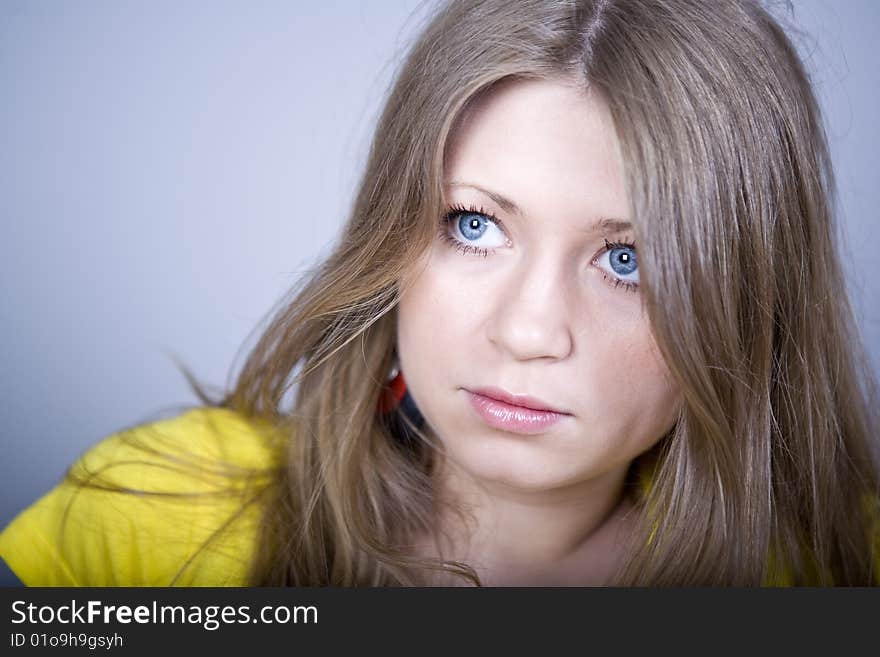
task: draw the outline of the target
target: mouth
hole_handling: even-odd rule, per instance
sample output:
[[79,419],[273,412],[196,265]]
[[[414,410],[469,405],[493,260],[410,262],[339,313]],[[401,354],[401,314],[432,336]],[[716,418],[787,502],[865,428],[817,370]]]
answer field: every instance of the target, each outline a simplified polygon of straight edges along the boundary
[[[553,408],[544,402],[533,397],[512,395],[496,388],[484,389],[466,390],[472,407],[480,418],[488,425],[494,428],[513,433],[528,435],[542,433],[572,414],[567,413]],[[512,398],[518,403],[511,403]]]

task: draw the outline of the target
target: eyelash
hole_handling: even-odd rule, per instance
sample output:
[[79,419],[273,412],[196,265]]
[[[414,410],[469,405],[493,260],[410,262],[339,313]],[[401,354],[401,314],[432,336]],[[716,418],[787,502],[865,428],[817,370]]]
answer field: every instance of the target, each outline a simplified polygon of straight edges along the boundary
[[[439,229],[439,237],[450,246],[465,254],[471,253],[485,257],[495,252],[493,249],[463,243],[451,235],[448,230],[448,225],[462,214],[476,214],[484,217],[496,225],[505,233],[503,222],[491,213],[478,206],[472,205],[466,206],[459,204],[452,204],[441,219]],[[631,281],[627,281],[612,276],[600,268],[604,280],[613,288],[623,287],[623,291],[636,293],[640,284]],[[604,238],[605,249],[604,253],[614,248],[629,248],[635,250],[634,242],[624,240],[611,242]]]

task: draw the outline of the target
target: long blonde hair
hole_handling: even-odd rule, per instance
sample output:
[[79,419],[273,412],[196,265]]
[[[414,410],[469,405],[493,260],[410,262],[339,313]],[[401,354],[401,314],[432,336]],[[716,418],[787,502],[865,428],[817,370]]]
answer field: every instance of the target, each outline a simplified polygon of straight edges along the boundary
[[632,464],[633,475],[651,482],[640,502],[638,529],[614,583],[644,585],[870,584],[873,580],[873,537],[878,535],[877,390],[851,311],[840,266],[832,168],[817,102],[796,51],[776,21],[757,1],[647,0],[454,0],[442,5],[410,49],[381,114],[350,217],[333,252],[280,306],[252,350],[229,393],[213,404],[271,421],[286,437],[273,483],[266,490],[266,510],[250,581],[257,585],[407,585],[420,583],[425,572],[445,570],[479,584],[468,564],[421,559],[415,553],[412,536],[430,530],[438,508],[429,477],[440,448],[424,442],[405,450],[375,411],[394,352],[396,306],[402,274],[432,244],[443,209],[443,152],[456,117],[500,80],[518,78],[571,79],[599,91],[610,107],[621,145],[639,252],[641,293],[657,343],[684,395],[684,408],[672,431]]

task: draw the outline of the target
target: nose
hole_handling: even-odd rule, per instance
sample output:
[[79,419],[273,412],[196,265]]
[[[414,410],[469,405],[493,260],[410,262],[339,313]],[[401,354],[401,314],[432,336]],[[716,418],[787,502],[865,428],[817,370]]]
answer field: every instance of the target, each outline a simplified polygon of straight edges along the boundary
[[541,358],[563,359],[569,355],[574,347],[571,323],[571,310],[562,271],[551,263],[536,261],[530,265],[524,262],[518,269],[512,270],[500,290],[496,290],[496,302],[487,323],[487,332],[489,341],[507,352],[515,359],[526,360]]

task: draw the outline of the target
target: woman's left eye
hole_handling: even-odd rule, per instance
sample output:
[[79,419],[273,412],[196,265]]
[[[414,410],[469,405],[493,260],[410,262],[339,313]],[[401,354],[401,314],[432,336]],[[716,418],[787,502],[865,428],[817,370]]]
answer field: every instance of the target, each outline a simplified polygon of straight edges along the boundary
[[604,278],[615,288],[621,286],[627,291],[635,292],[639,285],[638,261],[634,243],[628,242],[609,242],[605,239],[605,249],[594,259],[593,264],[597,265],[603,273]]
[[455,248],[465,253],[474,253],[485,257],[494,252],[495,248],[505,246],[509,241],[504,233],[500,220],[481,209],[453,206],[442,219],[439,234],[441,238]]

